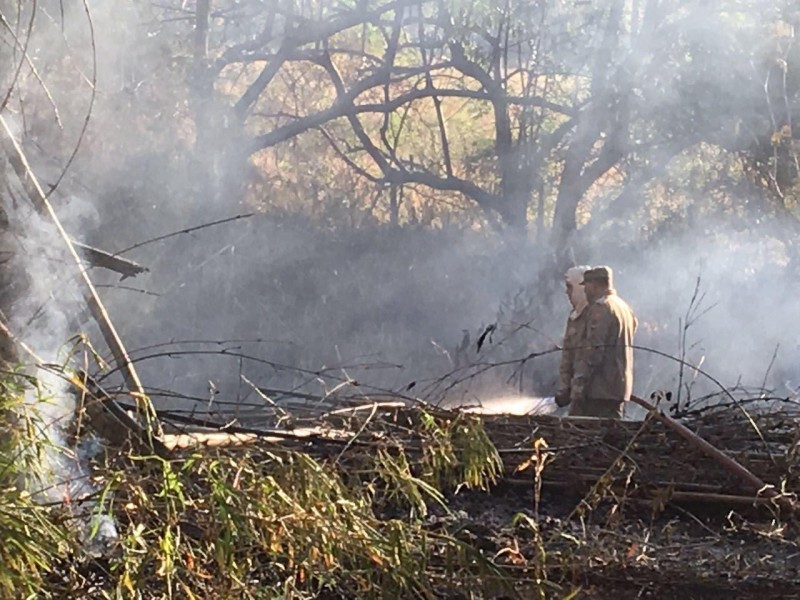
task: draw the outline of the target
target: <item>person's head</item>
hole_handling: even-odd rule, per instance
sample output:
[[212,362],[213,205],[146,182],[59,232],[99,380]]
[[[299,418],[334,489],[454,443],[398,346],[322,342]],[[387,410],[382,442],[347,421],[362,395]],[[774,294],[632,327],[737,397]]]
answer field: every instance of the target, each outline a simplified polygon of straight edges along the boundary
[[613,270],[607,266],[600,266],[585,271],[583,277],[583,287],[588,301],[593,302],[607,293],[613,286]]
[[584,273],[590,268],[587,266],[578,266],[568,269],[565,275],[566,294],[571,305],[574,311],[579,314],[587,304],[587,299],[582,284]]

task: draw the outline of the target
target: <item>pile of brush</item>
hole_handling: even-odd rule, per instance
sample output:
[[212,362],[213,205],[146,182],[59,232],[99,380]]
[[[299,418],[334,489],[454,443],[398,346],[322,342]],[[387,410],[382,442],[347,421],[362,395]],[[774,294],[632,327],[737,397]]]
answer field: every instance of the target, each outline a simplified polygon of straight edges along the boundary
[[[608,421],[592,419],[563,419],[551,417],[496,417],[485,421],[487,432],[503,456],[507,474],[518,479],[518,468],[531,462],[532,454],[542,486],[583,493],[599,483],[628,498],[649,499],[659,504],[669,501],[693,504],[700,503],[723,510],[734,507],[774,504],[774,497],[799,488],[796,454],[800,437],[800,409],[790,404],[749,411],[744,404],[732,404],[719,406],[682,419],[681,424],[700,439],[700,443],[679,434],[661,414],[649,414],[644,421]],[[752,477],[743,479],[741,471],[749,471]],[[769,489],[762,489],[754,480],[760,480]],[[707,450],[709,445],[718,452],[714,455]],[[743,468],[729,469],[732,462]],[[730,460],[721,460],[720,453]]]
[[[800,437],[800,408],[787,402],[757,407],[743,400],[701,410],[681,419],[684,427],[701,439],[701,446],[677,432],[663,414],[654,410],[641,421],[614,421],[537,416],[485,415],[479,418],[487,437],[496,448],[503,462],[502,479],[513,484],[532,485],[535,479],[538,488],[584,494],[601,484],[608,493],[659,506],[669,502],[706,505],[723,511],[735,507],[776,506],[775,497],[788,498],[792,490],[800,489],[795,455]],[[162,420],[174,434],[167,436],[169,446],[268,444],[301,449],[319,457],[400,448],[411,455],[424,454],[431,441],[426,438],[424,423],[431,418],[446,423],[479,419],[473,416],[384,396],[371,402],[326,399],[327,411],[287,413],[277,421],[279,427],[255,427],[180,416],[162,412]],[[716,455],[708,452],[708,445],[716,449]],[[741,472],[752,475],[742,479]]]
[[[795,515],[774,497],[755,490],[652,414],[638,422],[532,416],[477,416],[384,397],[357,401],[327,399],[327,411],[297,411],[280,419],[281,427],[250,427],[229,423],[215,429],[210,417],[197,421],[164,413],[165,440],[178,464],[191,464],[191,486],[202,496],[225,490],[220,498],[245,515],[270,509],[267,531],[249,531],[257,525],[250,519],[235,522],[237,539],[272,547],[291,566],[297,561],[290,553],[303,552],[304,577],[320,577],[313,545],[291,550],[292,528],[324,545],[329,536],[347,538],[361,527],[347,515],[354,497],[369,534],[385,547],[373,555],[368,546],[350,548],[364,565],[394,564],[392,556],[407,556],[408,564],[396,563],[391,582],[383,576],[363,576],[364,597],[435,593],[436,597],[461,597],[456,589],[468,586],[476,597],[562,597],[579,592],[580,597],[679,597],[694,589],[707,594],[749,594],[768,585],[773,597],[789,597],[800,581],[800,548],[792,540]],[[721,406],[684,418],[684,424],[757,477],[774,484],[779,494],[795,489],[794,451],[797,421],[790,405],[750,411],[743,405]],[[198,501],[196,509],[182,511],[179,529],[199,541],[217,538],[225,531],[208,502]],[[284,503],[276,509],[262,497],[259,478]],[[341,570],[336,588],[351,589],[353,575]],[[341,565],[345,555],[330,548],[329,559]],[[391,527],[398,527],[394,543],[385,541]],[[274,523],[286,523],[287,529],[274,532]],[[225,551],[241,558],[237,547]]]
[[[643,422],[612,422],[544,417],[483,417],[412,403],[401,397],[328,399],[304,411],[277,407],[274,421],[235,422],[212,415],[159,412],[163,432],[152,453],[141,451],[149,440],[139,432],[97,460],[93,475],[99,491],[93,502],[116,522],[118,546],[105,558],[87,560],[61,523],[64,507],[42,508],[43,518],[57,527],[52,539],[75,552],[52,551],[39,561],[37,571],[15,566],[8,577],[24,578],[25,588],[53,590],[50,597],[321,598],[530,598],[685,597],[687,590],[744,595],[768,586],[772,597],[790,597],[800,584],[794,516],[773,499],[745,489],[707,454],[697,452],[653,413]],[[788,411],[746,413],[733,406],[696,415],[686,423],[768,481],[793,485],[794,420]],[[713,504],[728,507],[710,516],[673,503],[678,491],[714,496]],[[84,390],[86,410],[94,403],[108,406],[107,429],[128,408],[96,390]],[[749,501],[731,511],[731,496]],[[764,506],[751,515],[750,506],[760,501]],[[29,519],[28,511],[14,509],[21,519]]]

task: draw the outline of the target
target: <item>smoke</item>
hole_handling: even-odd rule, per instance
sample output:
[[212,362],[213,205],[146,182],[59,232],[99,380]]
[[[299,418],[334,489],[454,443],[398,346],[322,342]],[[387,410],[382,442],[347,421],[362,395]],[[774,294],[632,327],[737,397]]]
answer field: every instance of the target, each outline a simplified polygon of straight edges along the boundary
[[[89,463],[99,449],[98,440],[91,435],[84,437],[78,445],[71,441],[77,415],[75,396],[59,367],[70,362],[71,354],[69,341],[81,330],[76,317],[82,314],[84,305],[76,280],[77,271],[54,225],[34,210],[29,201],[10,203],[6,212],[8,227],[3,234],[9,254],[5,263],[5,277],[13,283],[13,289],[5,294],[6,321],[11,332],[36,354],[43,364],[30,372],[37,383],[26,387],[21,405],[16,409],[19,426],[27,428],[29,435],[20,437],[19,460],[26,467],[20,470],[21,485],[30,492],[35,500],[42,503],[63,503],[70,511],[86,552],[95,557],[106,553],[117,537],[115,526],[109,517],[100,513],[91,497],[97,492]],[[91,205],[77,200],[65,208],[75,221],[90,223],[95,211]],[[9,191],[16,196],[21,191],[10,183]],[[24,362],[31,362],[26,355]]]
[[[683,353],[692,364],[698,365],[728,386],[738,384],[753,388],[770,387],[780,396],[797,394],[798,347],[793,338],[798,309],[790,300],[799,290],[787,245],[778,238],[760,233],[717,230],[698,239],[698,232],[690,231],[655,250],[627,263],[620,286],[626,290],[643,323],[638,342],[679,357]],[[646,373],[654,388],[670,385],[669,371],[677,372],[678,365],[663,365],[665,373],[656,372],[655,366],[663,362],[644,356],[640,362],[653,365],[653,373]],[[700,375],[701,387],[710,393],[715,385]]]
[[[247,402],[254,396],[242,376],[262,387],[324,392],[344,380],[350,390],[380,388],[415,392],[469,363],[505,363],[558,345],[569,310],[545,235],[526,242],[487,228],[483,218],[468,216],[446,227],[372,225],[347,194],[367,196],[367,188],[342,189],[338,204],[318,189],[337,182],[327,179],[301,190],[310,206],[321,196],[328,204],[324,219],[278,211],[142,247],[127,255],[150,268],[150,273],[122,282],[113,273],[92,272],[147,387],[216,402]],[[593,218],[576,236],[575,262],[612,265],[620,294],[633,306],[641,323],[635,342],[700,367],[726,386],[767,387],[782,395],[794,395],[800,382],[796,297],[799,291],[791,228],[751,226],[764,201],[732,159],[714,177],[696,166],[705,159],[699,138],[728,143],[737,153],[765,119],[764,99],[741,85],[768,53],[766,41],[752,48],[752,62],[741,61],[724,71],[726,43],[742,46],[758,32],[747,26],[747,40],[732,39],[726,16],[713,8],[677,11],[651,38],[641,37],[633,53],[623,43],[611,54],[626,66],[615,85],[632,90],[631,101],[645,125],[631,125],[630,141],[650,140],[655,149],[645,159],[632,152],[627,175],[608,174],[602,189],[579,207],[579,222]],[[164,56],[189,63],[173,46],[191,34],[191,12],[177,2],[169,19],[151,7],[121,9],[107,2],[92,6],[97,52],[97,103],[77,163],[53,198],[73,234],[112,252],[156,236],[245,211],[241,195],[225,195],[224,181],[249,176],[246,164],[235,170],[198,152],[190,116],[194,95],[185,93],[188,67],[176,69]],[[12,317],[23,338],[52,355],[78,329],[88,329],[81,297],[56,273],[30,264],[32,288]],[[550,396],[554,392],[557,352],[524,363],[490,369],[453,390],[457,397]],[[42,130],[28,131],[29,150],[45,182],[56,179],[87,110],[88,90],[48,78],[66,125],[61,147],[53,149]],[[699,396],[717,391],[714,381],[659,354],[637,349],[635,390],[640,396],[661,388]],[[91,73],[86,16],[73,6],[63,27],[40,27],[32,45],[43,64],[70,52],[70,78]],[[586,6],[587,38],[574,37],[548,68],[582,72],[602,47],[605,9]],[[248,197],[260,207],[290,206],[288,184],[280,181]],[[212,22],[214,41],[252,39],[224,10]],[[54,245],[43,224],[25,246],[32,259],[51,266],[59,257],[37,256]],[[736,124],[714,106],[736,97],[760,119]],[[321,151],[301,159],[275,158],[280,171],[291,174],[324,159]],[[643,179],[634,203],[614,202],[630,177]],[[48,114],[35,80],[22,81],[30,104]],[[238,138],[222,126],[218,144],[228,149]],[[161,406],[174,407],[179,402],[155,395]],[[555,191],[545,193],[549,221]],[[676,54],[669,41],[691,50]],[[615,106],[597,118],[608,122]],[[649,139],[657,125],[664,138]],[[34,319],[40,304],[52,307]],[[477,345],[491,323],[497,327]],[[559,184],[545,173],[546,187]],[[642,198],[661,197],[660,205]]]
[[[253,393],[240,381],[240,374],[266,388],[293,388],[315,378],[234,356],[181,356],[181,351],[233,349],[235,353],[312,371],[327,368],[333,376],[356,378],[362,385],[401,390],[412,382],[435,378],[472,362],[513,360],[557,346],[570,308],[565,297],[551,291],[561,287],[560,275],[543,282],[535,276],[548,257],[530,245],[510,251],[487,238],[463,232],[348,232],[343,238],[327,237],[309,224],[279,224],[260,218],[226,232],[208,233],[172,244],[153,272],[136,283],[161,295],[139,300],[132,311],[126,290],[108,291],[110,306],[119,314],[123,305],[130,320],[120,323],[132,348],[170,342],[172,354],[139,363],[143,378],[155,386],[206,398],[209,379],[222,398],[244,400]],[[785,244],[773,237],[730,231],[700,238],[692,231],[645,252],[597,245],[587,257],[595,264],[609,264],[615,269],[618,292],[632,305],[640,321],[636,344],[683,359],[720,380],[723,384],[773,388],[780,395],[794,394],[798,348],[787,335],[797,321],[789,298],[799,290],[791,273]],[[506,390],[546,396],[554,392],[557,353],[533,360],[524,367],[521,390],[507,367],[471,383],[473,393],[495,394]],[[678,387],[680,364],[645,350],[637,350],[636,391],[641,395]],[[694,396],[720,391],[712,381],[686,367],[683,385],[693,381]],[[499,325],[478,350],[480,334],[493,322]],[[227,344],[179,344],[180,340],[210,340]]]

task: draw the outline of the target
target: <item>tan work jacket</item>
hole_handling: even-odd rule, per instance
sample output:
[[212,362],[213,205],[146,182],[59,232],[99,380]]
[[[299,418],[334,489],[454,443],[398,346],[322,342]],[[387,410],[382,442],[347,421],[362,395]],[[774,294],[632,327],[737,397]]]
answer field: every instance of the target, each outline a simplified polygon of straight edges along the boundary
[[630,399],[633,386],[633,338],[638,322],[631,307],[612,290],[588,306],[583,348],[577,351],[571,389],[570,415],[621,418],[625,402]]
[[573,318],[568,319],[564,336],[559,371],[558,391],[557,395],[567,398],[571,398],[572,381],[575,373],[575,363],[579,352],[585,344],[587,316],[589,312],[587,305],[580,314]]

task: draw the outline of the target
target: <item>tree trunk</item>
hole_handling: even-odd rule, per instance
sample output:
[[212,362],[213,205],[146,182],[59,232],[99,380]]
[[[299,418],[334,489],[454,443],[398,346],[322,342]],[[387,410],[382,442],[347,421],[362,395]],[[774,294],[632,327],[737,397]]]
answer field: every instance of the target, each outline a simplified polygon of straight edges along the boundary
[[207,61],[207,52],[210,8],[211,8],[211,0],[197,0],[195,19],[195,29],[193,57],[194,61],[191,85],[195,118],[196,134],[195,147],[198,153],[203,153],[211,147],[213,142],[213,136],[211,124],[211,104],[213,100],[213,78],[209,72]]
[[610,7],[602,41],[594,63],[590,88],[591,100],[585,109],[580,114],[575,136],[569,145],[560,181],[553,226],[553,246],[560,264],[566,264],[571,260],[570,249],[576,241],[577,224],[576,211],[581,200],[594,181],[607,171],[604,167],[606,162],[619,153],[619,148],[615,148],[620,132],[610,133],[597,159],[593,162],[593,151],[603,131],[620,122],[620,114],[614,115],[614,108],[620,108],[613,100],[616,93],[611,84],[615,70],[614,55],[621,34],[624,0],[614,0]]

